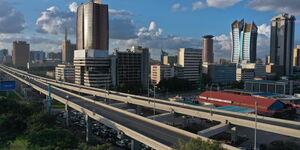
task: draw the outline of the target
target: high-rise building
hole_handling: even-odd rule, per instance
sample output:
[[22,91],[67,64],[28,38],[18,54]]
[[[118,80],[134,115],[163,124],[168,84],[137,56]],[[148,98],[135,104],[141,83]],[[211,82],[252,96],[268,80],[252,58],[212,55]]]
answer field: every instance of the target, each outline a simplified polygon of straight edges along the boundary
[[202,60],[203,62],[212,63],[214,62],[213,44],[213,39],[211,39],[215,36],[210,35],[207,35],[203,36],[203,49]]
[[284,76],[288,76],[292,74],[293,72],[292,66],[293,64],[293,52],[294,42],[295,22],[295,17],[291,15],[285,14],[281,14],[272,18],[271,33],[271,38],[270,53],[271,63],[282,68],[282,71]]
[[243,61],[246,61],[251,63],[255,63],[256,59],[256,55],[257,37],[257,33],[258,29],[254,22],[250,23],[252,24],[247,24],[244,20],[238,21],[234,21],[231,26],[232,26],[232,43],[231,62],[234,63],[239,63]]
[[60,61],[61,60],[61,56],[62,56],[61,52],[49,52],[47,55],[47,59],[49,60],[53,60]]
[[41,51],[30,51],[30,60],[31,62],[38,61],[42,61],[46,59],[46,55],[45,52]]
[[108,36],[109,34],[108,11],[108,5],[102,4],[98,2],[91,1],[78,7],[77,12],[77,34],[76,38],[77,42],[77,50],[74,51],[75,80],[76,85],[77,84],[94,87],[103,88],[107,88],[111,83],[111,64],[110,59],[108,53],[109,44],[109,40]]
[[151,65],[151,81],[153,85],[159,84],[159,82],[163,79],[167,79],[171,78],[175,76],[175,73],[174,66],[166,65]]
[[12,57],[13,65],[15,65],[17,67],[26,67],[30,60],[29,57],[30,57],[29,55],[30,49],[30,45],[24,41],[15,41],[14,43],[13,41],[13,46]]
[[109,48],[109,32],[108,11],[108,5],[102,4],[99,2],[95,1],[91,1],[87,3],[79,6],[77,10],[77,50],[86,49],[92,49],[103,50],[107,51]]
[[116,59],[116,84],[119,85],[134,85],[139,86],[143,89],[146,90],[148,86],[149,65],[149,49],[147,48],[137,47],[133,47],[129,50],[125,51],[115,51]]
[[8,56],[8,50],[7,49],[3,49],[1,50],[0,51],[0,63],[3,63],[3,60],[5,56]]
[[212,83],[223,84],[230,84],[236,81],[236,64],[209,64],[208,67],[208,72],[209,78],[210,78]]
[[293,66],[296,67],[300,66],[300,45],[296,45],[298,46],[295,48],[294,47],[293,60]]
[[202,59],[202,49],[184,48],[180,48],[178,52],[178,65],[179,67],[183,67],[183,78],[195,83],[198,81],[199,81],[201,71]]
[[72,44],[70,40],[68,40],[67,35],[68,37],[67,29],[66,27],[65,32],[65,38],[66,39],[62,40],[62,63],[67,64],[73,64],[74,56],[74,51],[76,48],[76,44]]

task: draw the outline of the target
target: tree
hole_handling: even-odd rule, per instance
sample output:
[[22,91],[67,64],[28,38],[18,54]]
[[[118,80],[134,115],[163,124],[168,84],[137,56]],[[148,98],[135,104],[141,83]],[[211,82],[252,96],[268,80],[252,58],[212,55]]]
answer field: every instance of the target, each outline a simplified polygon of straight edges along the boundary
[[81,143],[78,147],[78,150],[112,150],[111,145],[109,144],[105,144],[93,146],[90,146],[85,143]]
[[225,149],[221,147],[220,143],[213,141],[204,141],[200,139],[191,139],[191,140],[187,142],[181,139],[180,138],[178,144],[176,144],[174,149],[177,150],[223,150]]
[[244,81],[240,80],[242,81],[235,81],[232,86],[232,88],[237,89],[243,89],[244,87]]
[[28,136],[28,140],[29,144],[28,145],[28,149],[35,150],[45,149],[49,150],[62,149],[73,149],[77,148],[78,144],[78,142],[75,136],[70,132],[66,130],[58,129],[45,129],[40,131],[32,133]]
[[10,142],[16,139],[16,137],[22,134],[26,128],[26,124],[22,117],[21,118],[18,114],[14,114],[10,113],[8,114],[1,114],[0,117],[0,148],[8,146]]
[[41,113],[36,113],[29,117],[28,121],[27,122],[27,133],[29,133],[30,135],[30,133],[39,131],[44,129],[53,127],[55,124],[55,116],[52,116],[47,114],[43,112],[39,112]]

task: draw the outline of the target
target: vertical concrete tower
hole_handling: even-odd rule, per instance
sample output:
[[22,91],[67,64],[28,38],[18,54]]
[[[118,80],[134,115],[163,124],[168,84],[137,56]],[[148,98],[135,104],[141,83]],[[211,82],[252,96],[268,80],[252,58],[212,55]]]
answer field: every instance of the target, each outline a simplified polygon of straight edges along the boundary
[[215,36],[210,35],[207,35],[203,36],[203,51],[202,60],[203,62],[212,63],[214,62],[213,44],[213,39],[211,39]]
[[108,5],[102,4],[99,2],[94,2],[93,0],[89,2],[78,7],[77,12],[77,32],[76,36],[77,44],[77,49],[74,53],[75,79],[76,84],[100,88],[108,88],[111,82],[111,78],[110,59],[108,55],[109,45],[109,34],[108,11]]
[[83,49],[89,49],[108,50],[109,48],[109,32],[108,9],[108,5],[102,4],[98,2],[91,1],[78,7],[77,14],[77,48],[78,50]]

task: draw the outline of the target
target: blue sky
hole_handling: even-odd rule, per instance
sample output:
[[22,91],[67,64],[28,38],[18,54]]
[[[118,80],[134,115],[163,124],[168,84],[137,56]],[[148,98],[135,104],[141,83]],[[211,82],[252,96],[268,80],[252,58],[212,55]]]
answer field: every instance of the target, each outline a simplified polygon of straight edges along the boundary
[[[211,34],[216,36],[214,46],[216,59],[229,57],[231,48],[230,32],[231,30],[230,25],[235,20],[239,20],[243,18],[249,23],[253,21],[259,26],[258,57],[263,59],[269,52],[269,29],[270,19],[280,13],[286,12],[296,16],[297,19],[300,15],[300,0],[193,0],[104,0],[103,3],[108,4],[110,9],[110,26],[111,32],[110,49],[116,48],[125,49],[133,45],[139,45],[150,48],[152,53],[152,57],[157,59],[161,48],[162,48],[175,55],[176,50],[181,47],[191,47],[202,48],[201,37],[206,34]],[[0,0],[0,48],[6,48],[11,49],[11,42],[16,39],[19,40],[28,40],[31,44],[31,50],[59,51],[60,47],[60,41],[63,37],[62,32],[64,27],[67,26],[72,34],[75,26],[75,8],[81,3],[89,1],[86,0]],[[299,44],[300,29],[300,25],[297,21],[296,25],[295,44]],[[73,42],[75,42],[74,33],[69,36]],[[7,13],[1,14],[1,9]],[[10,26],[6,24],[14,24]],[[15,29],[16,32],[11,32]]]

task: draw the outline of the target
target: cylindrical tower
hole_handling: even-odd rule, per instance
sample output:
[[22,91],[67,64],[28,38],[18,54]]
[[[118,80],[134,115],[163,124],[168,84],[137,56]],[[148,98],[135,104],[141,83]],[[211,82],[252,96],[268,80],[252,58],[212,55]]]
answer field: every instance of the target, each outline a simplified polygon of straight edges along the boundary
[[204,47],[203,45],[203,52],[202,57],[203,61],[202,59],[203,62],[212,63],[214,62],[213,44],[213,39],[211,39],[215,36],[210,35],[206,35],[204,36],[203,37],[203,41],[204,39],[203,43]]
[[108,50],[109,48],[109,34],[108,9],[108,5],[100,4],[99,2],[95,2],[91,1],[78,7],[77,12],[77,48],[78,50],[83,49],[89,49]]

